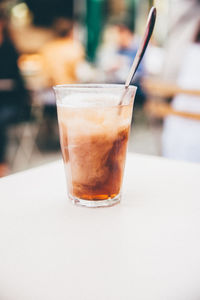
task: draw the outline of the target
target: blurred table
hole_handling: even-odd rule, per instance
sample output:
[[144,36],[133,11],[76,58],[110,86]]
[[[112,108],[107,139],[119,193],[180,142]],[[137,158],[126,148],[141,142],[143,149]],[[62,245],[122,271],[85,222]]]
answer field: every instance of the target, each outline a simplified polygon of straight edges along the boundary
[[200,184],[200,165],[169,161],[164,159],[141,155],[129,154],[124,185],[124,197],[122,203],[111,208],[95,209],[90,209],[73,206],[66,198],[66,191],[63,167],[61,161],[16,174],[0,180],[0,300],[56,300],[123,300],[173,300],[200,299]]

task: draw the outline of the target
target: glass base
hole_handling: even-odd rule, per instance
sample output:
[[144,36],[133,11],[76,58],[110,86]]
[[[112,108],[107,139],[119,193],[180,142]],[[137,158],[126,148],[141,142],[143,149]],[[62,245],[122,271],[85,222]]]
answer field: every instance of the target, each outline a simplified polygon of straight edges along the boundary
[[112,206],[120,202],[120,198],[121,198],[120,194],[119,194],[115,197],[111,199],[101,200],[93,200],[81,199],[73,196],[69,194],[69,198],[72,202],[74,204],[80,206],[90,207],[90,208],[107,207]]

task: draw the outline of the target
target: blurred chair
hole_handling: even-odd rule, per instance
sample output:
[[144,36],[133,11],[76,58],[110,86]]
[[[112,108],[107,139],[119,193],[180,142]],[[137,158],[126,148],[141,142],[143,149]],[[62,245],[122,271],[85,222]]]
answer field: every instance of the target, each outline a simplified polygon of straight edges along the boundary
[[[44,159],[43,149],[45,145],[52,149],[52,139],[57,140],[58,135],[54,133],[55,121],[55,117],[52,123],[52,109],[56,112],[55,102],[55,98],[52,90],[42,90],[40,91],[31,91],[31,98],[32,100],[30,104],[30,116],[28,120],[25,120],[14,126],[10,128],[11,133],[10,136],[13,136],[15,141],[16,149],[15,153],[12,155],[13,159],[11,159],[11,169],[15,171],[28,168],[32,165],[35,159],[40,160]],[[48,141],[51,140],[51,143]],[[55,145],[54,148],[55,151]]]
[[[143,87],[148,95],[147,100],[144,106],[144,109],[148,118],[150,127],[155,137],[155,144],[157,148],[160,155],[163,155],[163,137],[157,135],[157,130],[161,125],[164,120],[168,119],[168,117],[172,116],[180,118],[180,120],[191,120],[191,122],[200,121],[200,114],[189,111],[183,110],[178,110],[174,108],[170,102],[170,100],[176,96],[181,94],[183,95],[187,95],[192,97],[196,96],[200,96],[200,90],[190,89],[184,89],[175,84],[155,79],[145,78],[142,83]],[[177,130],[174,126],[172,130]],[[200,101],[197,98],[196,101]],[[184,131],[184,126],[182,130]]]
[[42,157],[42,154],[37,144],[37,138],[39,134],[42,125],[43,113],[42,109],[34,106],[35,105],[31,105],[30,110],[30,118],[21,122],[10,128],[10,131],[13,133],[15,141],[17,145],[14,155],[12,155],[13,159],[11,161],[11,169],[15,171],[24,168],[26,168],[31,167],[30,166],[32,159],[33,154],[37,154],[38,157]]
[[[14,143],[15,152],[9,155],[11,162],[11,167],[13,171],[30,167],[35,159],[43,160],[44,156],[42,150],[45,146],[45,150],[53,147],[53,142],[57,134],[54,134],[53,130],[55,126],[55,122],[52,121],[52,115],[54,121],[55,121],[56,109],[55,97],[52,88],[47,87],[46,77],[44,75],[43,60],[40,54],[22,54],[18,60],[18,64],[20,71],[23,76],[25,83],[31,97],[30,106],[30,119],[20,123],[16,126],[12,126],[10,130],[11,144]],[[44,130],[46,134],[44,136]]]
[[15,124],[10,127],[10,143],[13,143],[15,151],[10,155],[11,170],[16,171],[21,169],[30,167],[33,155],[35,152],[38,156],[42,156],[42,155],[37,145],[37,137],[40,131],[42,121],[43,111],[43,107],[39,101],[35,101],[35,95],[37,90],[42,86],[43,86],[42,65],[41,57],[36,54],[32,54],[28,55],[21,55],[18,60],[18,66],[21,74],[22,74],[25,81],[26,87],[28,89],[30,97],[30,115],[28,119],[20,121],[19,124]]
[[200,88],[199,90],[191,89],[185,89],[181,88],[175,84],[158,80],[153,79],[145,78],[142,83],[142,84],[148,95],[148,100],[145,106],[145,111],[150,115],[155,118],[162,119],[167,116],[169,115],[173,115],[185,118],[187,118],[195,120],[200,120],[200,114],[183,111],[179,111],[174,109],[170,104],[171,103],[166,103],[165,99],[171,98],[178,94],[184,94],[194,96],[200,96]]

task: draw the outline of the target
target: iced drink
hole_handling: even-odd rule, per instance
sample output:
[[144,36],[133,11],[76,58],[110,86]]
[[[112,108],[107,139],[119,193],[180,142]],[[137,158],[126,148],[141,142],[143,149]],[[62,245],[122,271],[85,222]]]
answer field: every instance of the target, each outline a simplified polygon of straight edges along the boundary
[[132,114],[133,100],[119,107],[119,95],[113,95],[105,93],[95,94],[96,93],[83,94],[79,93],[65,96],[60,103],[57,103],[60,138],[62,153],[65,166],[68,190],[69,197],[76,203],[88,206],[106,206],[114,204],[120,200],[120,192],[122,184],[125,161]]

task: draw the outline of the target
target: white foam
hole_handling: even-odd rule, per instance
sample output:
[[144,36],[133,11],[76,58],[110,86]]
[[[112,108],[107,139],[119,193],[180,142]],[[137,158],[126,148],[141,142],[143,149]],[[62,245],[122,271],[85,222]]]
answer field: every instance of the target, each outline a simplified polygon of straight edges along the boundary
[[120,93],[119,95],[101,94],[87,94],[81,93],[79,94],[73,94],[65,96],[65,97],[60,100],[58,100],[58,105],[64,107],[76,107],[80,108],[89,107],[106,107],[115,106],[119,104],[120,100]]

